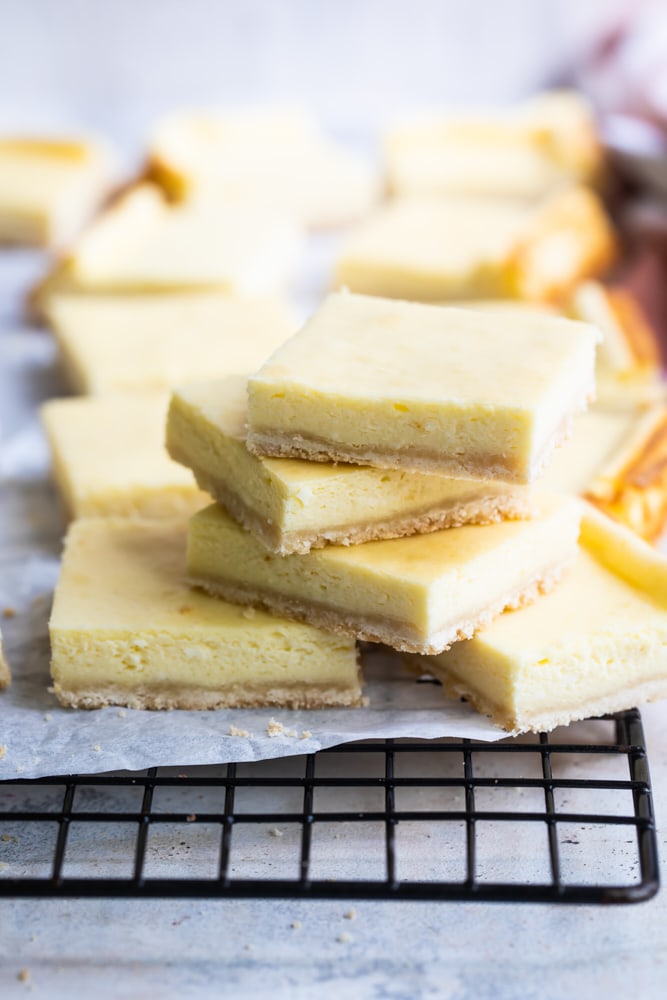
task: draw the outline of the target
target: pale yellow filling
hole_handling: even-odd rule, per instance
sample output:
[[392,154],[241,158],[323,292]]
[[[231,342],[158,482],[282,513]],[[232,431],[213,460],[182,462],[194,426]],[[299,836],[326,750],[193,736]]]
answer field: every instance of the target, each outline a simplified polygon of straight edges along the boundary
[[[289,340],[248,382],[250,441],[277,435],[331,443],[335,455],[337,444],[353,462],[392,465],[391,455],[427,457],[435,470],[452,474],[472,474],[466,464],[486,464],[490,476],[527,482],[537,474],[545,452],[572,413],[582,406],[592,389],[596,328],[551,316],[508,314],[421,305],[340,293],[330,296],[302,331]],[[388,456],[382,463],[371,453]]]
[[286,306],[279,300],[238,300],[219,294],[187,293],[168,296],[155,295],[82,297],[74,295],[55,296],[48,304],[48,316],[63,354],[69,378],[77,391],[96,395],[111,392],[166,390],[183,381],[220,376],[236,371],[257,368],[293,331],[293,321]]
[[358,670],[354,642],[260,612],[236,607],[190,589],[184,579],[185,529],[181,522],[146,522],[116,519],[86,519],[72,524],[66,545],[50,623],[53,680],[62,692],[88,692],[113,687],[128,690],[190,692],[224,690],[249,684],[254,688],[286,688],[310,684],[325,688],[349,688],[358,692]]
[[627,531],[594,511],[584,517],[579,555],[573,567],[554,590],[528,607],[505,613],[470,641],[457,644],[444,654],[424,661],[425,669],[432,669],[472,695],[483,710],[490,711],[511,728],[547,728],[597,710],[630,707],[639,691],[659,682],[667,683],[667,561]]
[[328,530],[346,526],[382,524],[410,513],[415,515],[431,510],[443,510],[454,505],[512,495],[519,511],[525,511],[529,501],[528,490],[495,482],[458,479],[416,473],[285,459],[260,459],[246,449],[247,396],[245,376],[232,376],[215,382],[196,383],[180,388],[172,397],[167,427],[167,445],[173,455],[190,467],[218,481],[228,493],[234,494],[246,508],[258,515],[278,535],[310,533],[314,537]]
[[68,511],[73,517],[106,515],[160,517],[187,516],[206,504],[208,498],[198,489],[191,473],[170,459],[164,447],[164,428],[168,397],[159,394],[154,396],[82,398],[52,400],[43,405],[41,414],[51,447],[54,476]]
[[188,536],[188,572],[196,582],[217,582],[267,596],[275,595],[335,611],[343,617],[366,618],[387,622],[427,642],[441,631],[478,617],[484,610],[566,562],[575,549],[580,514],[576,503],[553,498],[542,498],[542,514],[531,521],[507,521],[496,524],[443,530],[430,534],[352,546],[331,546],[302,555],[279,556],[269,552],[252,534],[240,528],[218,504],[205,509],[191,518]]

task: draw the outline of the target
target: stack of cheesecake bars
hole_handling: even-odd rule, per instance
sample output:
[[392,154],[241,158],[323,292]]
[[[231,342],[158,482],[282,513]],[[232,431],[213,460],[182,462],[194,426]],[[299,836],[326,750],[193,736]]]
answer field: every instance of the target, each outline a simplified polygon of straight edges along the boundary
[[[368,641],[395,651],[406,670],[436,674],[449,694],[463,695],[509,730],[540,729],[667,694],[667,563],[651,546],[667,525],[667,402],[657,338],[628,291],[607,281],[619,247],[602,199],[606,164],[592,111],[580,94],[557,92],[537,95],[511,109],[394,122],[383,136],[381,161],[374,164],[328,138],[306,114],[265,109],[173,112],[154,128],[134,178],[114,176],[112,150],[95,138],[0,137],[0,241],[57,250],[26,302],[32,319],[49,324],[73,398],[51,400],[42,407],[55,480],[71,521],[51,621],[53,688],[63,704],[78,707],[354,706],[363,703],[362,665]],[[327,298],[299,333],[285,294],[307,234],[321,226],[340,228]],[[0,688],[10,682],[0,647]],[[596,382],[598,403],[583,412]]]
[[362,703],[359,642],[382,643],[404,659],[406,668],[436,675],[447,691],[463,695],[509,730],[539,730],[667,693],[667,562],[635,535],[580,500],[551,493],[540,486],[542,472],[593,392],[597,329],[586,323],[545,315],[424,305],[340,292],[329,296],[303,329],[284,343],[256,373],[185,386],[171,397],[166,447],[216,502],[184,521],[86,518],[72,524],[51,620],[53,686],[63,704],[86,707],[114,704],[154,708],[237,706],[326,707]]

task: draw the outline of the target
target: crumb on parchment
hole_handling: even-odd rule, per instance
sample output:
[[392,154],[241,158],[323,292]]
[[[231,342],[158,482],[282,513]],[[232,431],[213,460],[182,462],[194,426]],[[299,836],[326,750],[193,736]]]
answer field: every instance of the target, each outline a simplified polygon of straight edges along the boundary
[[348,943],[353,940],[352,935],[346,932],[342,932],[337,936],[336,941],[340,943]]
[[248,730],[238,727],[230,723],[229,730],[229,735],[233,737],[251,738],[251,734]]
[[17,979],[21,982],[27,984],[30,980],[30,970],[27,968],[22,968],[17,975]]
[[7,750],[7,746],[5,745],[1,745],[0,743],[0,760],[4,758],[6,754]]
[[300,920],[293,920],[289,926],[293,929],[297,929],[301,928],[302,925]]
[[343,914],[344,919],[351,920],[356,919],[356,909],[352,908]]
[[282,838],[284,835],[283,831],[277,828],[271,828],[269,831],[270,836],[277,838]]
[[303,740],[312,738],[313,733],[309,730],[303,730],[301,734],[301,739]]
[[3,608],[3,617],[8,619],[16,616],[17,612],[15,608],[11,606],[7,606]]
[[296,730],[287,728],[280,721],[271,718],[267,726],[267,733],[269,737],[285,736],[291,738],[296,738],[298,734]]

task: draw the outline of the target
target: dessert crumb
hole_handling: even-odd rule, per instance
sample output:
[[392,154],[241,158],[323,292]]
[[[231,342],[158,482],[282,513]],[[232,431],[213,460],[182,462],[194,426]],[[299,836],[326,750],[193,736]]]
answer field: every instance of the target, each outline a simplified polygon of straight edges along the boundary
[[17,973],[17,978],[20,982],[24,983],[28,983],[30,980],[30,970],[27,968],[23,968]]
[[17,612],[15,608],[11,606],[7,606],[3,608],[3,617],[8,619],[15,617]]
[[352,920],[356,919],[356,909],[352,908],[343,914],[344,918],[348,920]]
[[303,740],[312,738],[312,732],[309,730],[302,730],[301,737],[302,741]]
[[337,936],[336,940],[340,943],[349,943],[353,940],[352,935],[346,932],[343,932]]
[[291,738],[296,738],[297,734],[296,730],[287,728],[280,721],[271,718],[267,726],[267,733],[269,737],[285,736]]
[[282,838],[284,835],[283,831],[277,828],[273,828],[269,830],[270,837],[271,836],[275,838]]
[[197,816],[195,813],[191,813],[186,817],[186,821],[189,823],[195,822],[197,818]]
[[293,920],[289,926],[293,929],[297,929],[301,928],[301,921],[299,920]]
[[126,717],[126,713],[127,714],[125,709],[120,709],[118,712],[118,717],[122,718]]
[[100,744],[95,744],[93,747],[93,751],[96,752],[101,752],[102,750],[102,748]]
[[9,834],[3,834],[0,838],[1,841],[6,843],[13,842],[18,843],[18,839],[14,836]]
[[53,718],[51,713],[45,713],[43,717],[44,722],[48,722],[52,721],[52,717]]
[[229,735],[235,737],[250,738],[251,734],[248,730],[238,727],[230,723],[229,730]]

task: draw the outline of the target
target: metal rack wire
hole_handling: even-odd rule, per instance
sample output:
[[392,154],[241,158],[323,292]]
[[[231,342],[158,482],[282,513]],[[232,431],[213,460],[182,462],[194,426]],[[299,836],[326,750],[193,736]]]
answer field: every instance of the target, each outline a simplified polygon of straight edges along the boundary
[[[350,744],[312,755],[272,761],[189,769],[186,774],[158,767],[144,772],[0,782],[0,896],[264,897],[614,903],[636,902],[650,898],[659,887],[656,837],[647,757],[639,711],[632,710],[596,722],[596,742],[574,742],[571,729],[561,731],[567,743],[555,736],[523,737],[492,744],[463,740],[422,741],[394,740]],[[538,856],[541,871],[531,871],[526,858]],[[523,850],[533,836],[537,850]]]

